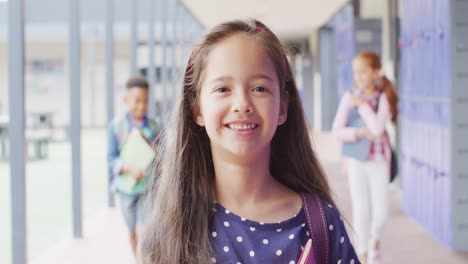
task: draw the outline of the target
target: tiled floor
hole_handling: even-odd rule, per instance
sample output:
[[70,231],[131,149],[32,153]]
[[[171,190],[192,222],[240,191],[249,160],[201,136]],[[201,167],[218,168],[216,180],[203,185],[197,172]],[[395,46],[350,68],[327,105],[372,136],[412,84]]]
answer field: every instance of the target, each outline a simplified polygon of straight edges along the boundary
[[133,264],[135,261],[131,252],[127,238],[128,234],[119,210],[116,208],[103,210],[84,223],[84,239],[66,239],[49,249],[38,257],[32,260],[31,264],[86,264],[97,263],[102,264],[106,263],[119,264]]

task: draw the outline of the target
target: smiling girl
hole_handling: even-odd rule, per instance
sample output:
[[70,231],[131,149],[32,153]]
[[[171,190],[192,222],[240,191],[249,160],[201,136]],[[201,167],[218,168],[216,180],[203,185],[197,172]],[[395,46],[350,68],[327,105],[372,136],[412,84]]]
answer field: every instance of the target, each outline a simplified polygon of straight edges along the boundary
[[[149,201],[151,212],[144,228],[140,260],[144,263],[296,263],[307,241],[311,238],[315,252],[307,263],[359,263],[348,238],[340,214],[334,205],[325,175],[312,149],[308,130],[299,96],[287,58],[287,53],[273,33],[258,20],[227,22],[212,29],[193,50],[185,71],[183,87],[168,130],[174,132],[165,136],[164,146],[157,168],[163,172],[155,183]],[[319,223],[325,236],[320,236],[321,232],[314,232],[312,222]]]

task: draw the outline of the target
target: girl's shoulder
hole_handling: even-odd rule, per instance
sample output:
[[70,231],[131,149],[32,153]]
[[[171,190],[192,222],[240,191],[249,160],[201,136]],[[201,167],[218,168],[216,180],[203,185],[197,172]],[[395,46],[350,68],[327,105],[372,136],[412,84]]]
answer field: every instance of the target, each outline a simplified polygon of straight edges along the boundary
[[[317,197],[319,196],[308,194],[304,194],[304,199],[305,204],[303,206],[306,212],[306,216],[309,222],[314,223],[323,223],[325,229],[329,231],[336,231],[334,232],[328,233],[329,238],[331,235],[346,233],[344,223],[344,219],[337,207],[328,201]],[[317,202],[312,202],[314,198]],[[316,217],[321,217],[320,221]],[[318,226],[316,227],[313,228],[323,228]],[[318,208],[313,209],[314,206]]]
[[354,94],[354,89],[349,89],[351,90],[346,90],[343,95],[342,97],[345,101],[345,99],[349,99],[351,96],[352,95]]
[[345,225],[345,220],[340,211],[337,207],[324,200],[322,200],[323,207],[324,209],[328,227],[328,232],[330,251],[330,257],[331,263],[360,263],[357,256],[353,246],[348,235]]
[[380,92],[379,97],[378,95],[379,101],[380,101],[384,100],[388,102],[388,98],[386,93],[384,92]]
[[[359,263],[357,256],[348,235],[345,227],[344,218],[337,207],[331,203],[323,199],[319,199],[316,195],[305,194],[306,199],[314,197],[316,201],[314,205],[321,209],[320,216],[325,218],[324,221],[317,221],[317,219],[313,220],[312,218],[317,216],[317,214],[314,215],[310,214],[310,222],[315,223],[325,222],[326,226],[322,227],[325,229],[326,234],[324,238],[329,243],[326,243],[329,249],[329,263]],[[307,200],[304,206],[312,209],[307,211],[313,210]],[[321,245],[322,249],[325,245]],[[316,228],[321,228],[317,226]],[[320,235],[320,230],[318,234]]]
[[[342,217],[339,211],[336,207],[336,206],[331,203],[323,198],[319,198],[319,196],[314,194],[308,193],[302,193],[303,199],[307,203],[303,206],[311,208],[311,206],[316,206],[317,202],[312,201],[314,200],[319,201],[322,208],[323,208],[324,214],[326,217],[327,222],[331,222],[328,220],[338,219],[342,219]],[[310,205],[306,204],[308,203],[312,204]]]
[[340,103],[340,105],[343,105],[348,106],[350,104],[352,95],[352,91],[349,90],[345,91],[345,92],[341,98]]
[[324,210],[327,222],[329,225],[333,223],[341,222],[343,221],[343,217],[340,212],[338,208],[334,205],[325,200],[321,200]]

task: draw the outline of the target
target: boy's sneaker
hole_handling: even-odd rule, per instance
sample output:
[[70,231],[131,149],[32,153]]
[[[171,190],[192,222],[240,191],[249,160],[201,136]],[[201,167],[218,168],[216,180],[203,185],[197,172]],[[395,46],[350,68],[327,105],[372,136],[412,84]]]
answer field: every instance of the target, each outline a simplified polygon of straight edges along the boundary
[[368,254],[367,264],[380,264],[381,262],[381,254],[380,250],[370,250],[369,249]]

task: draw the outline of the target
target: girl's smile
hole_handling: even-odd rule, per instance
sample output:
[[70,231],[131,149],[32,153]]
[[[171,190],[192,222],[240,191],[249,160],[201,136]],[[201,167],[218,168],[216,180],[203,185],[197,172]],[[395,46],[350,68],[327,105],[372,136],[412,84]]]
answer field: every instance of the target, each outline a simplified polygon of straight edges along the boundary
[[247,121],[236,121],[232,122],[229,122],[229,123],[225,125],[225,127],[233,131],[234,135],[244,137],[248,137],[253,135],[256,131],[255,131],[259,126],[259,125],[253,122]]

